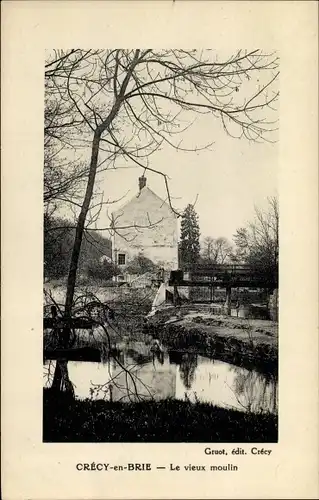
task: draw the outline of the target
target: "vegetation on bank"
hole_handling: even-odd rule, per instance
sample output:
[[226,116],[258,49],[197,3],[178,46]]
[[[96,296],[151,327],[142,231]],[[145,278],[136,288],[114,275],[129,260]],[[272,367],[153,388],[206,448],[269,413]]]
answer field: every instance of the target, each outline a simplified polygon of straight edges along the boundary
[[[66,280],[70,263],[71,255],[75,234],[75,227],[73,222],[60,217],[57,217],[44,213],[44,274],[47,279],[64,279]],[[82,245],[78,268],[78,274],[84,276],[89,280],[95,281],[100,279],[107,280],[120,271],[111,262],[105,261],[101,261],[101,256],[111,257],[112,252],[111,245],[111,240],[102,236],[98,231],[91,230],[86,232]]]
[[205,317],[205,315],[196,314],[188,316],[173,318],[172,308],[150,319],[145,326],[145,331],[158,337],[167,347],[175,350],[192,351],[209,357],[213,357],[248,369],[253,369],[265,373],[277,375],[278,371],[278,344],[277,325],[272,322],[267,322],[269,326],[263,325],[264,321],[245,320],[240,318],[233,318],[218,316]]
[[157,402],[153,401],[133,403],[109,402],[101,400],[73,400],[60,393],[57,399],[51,389],[45,389],[43,395],[43,442],[50,442],[221,442],[225,443],[230,442],[278,442],[278,424],[276,416],[269,414],[255,414],[220,408],[207,403],[194,403],[169,399]]
[[[74,311],[74,317],[79,316],[83,318],[101,321],[106,327],[112,342],[117,342],[128,336],[132,339],[144,340],[143,328],[145,321],[145,317],[151,309],[152,303],[156,293],[156,288],[140,288],[134,289],[121,287],[117,288],[112,288],[94,285],[96,286],[84,286],[78,287],[75,298],[77,307]],[[51,287],[45,292],[44,299],[45,301],[44,312],[45,317],[51,317],[51,307],[53,299],[57,303],[62,311],[65,298],[65,286],[58,285],[55,287]],[[97,343],[104,342],[108,339],[97,331],[90,332],[83,330],[78,330],[76,339],[72,346],[73,347],[91,346],[95,347]],[[44,348],[48,347],[48,344],[52,345],[53,337],[51,328],[44,332]],[[112,312],[110,319],[109,312]]]
[[[90,314],[95,319],[101,315],[97,311],[103,312],[103,302],[113,311],[112,319],[107,320],[108,339],[99,328],[91,332],[79,331],[72,347],[101,347],[104,342],[107,349],[109,340],[114,345],[124,340],[140,341],[149,344],[152,338],[157,338],[168,350],[197,353],[210,358],[215,358],[248,369],[277,376],[278,368],[278,324],[272,321],[258,320],[251,320],[212,314],[208,314],[209,307],[196,304],[186,305],[179,308],[169,307],[163,309],[153,316],[145,318],[150,309],[156,290],[150,289],[126,289],[122,288],[111,290],[93,287],[93,291],[82,289],[83,297],[87,297],[89,304],[94,306]],[[44,333],[44,348],[57,348],[50,330]],[[45,310],[50,316],[50,300]],[[93,300],[95,296],[102,301],[101,304]],[[83,311],[89,306],[82,301]],[[84,315],[79,306],[79,315]]]

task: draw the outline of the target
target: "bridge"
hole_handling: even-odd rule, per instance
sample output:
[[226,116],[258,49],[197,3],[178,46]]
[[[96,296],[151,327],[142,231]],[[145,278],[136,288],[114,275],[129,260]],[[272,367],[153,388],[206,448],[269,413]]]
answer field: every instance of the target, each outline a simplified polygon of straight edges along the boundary
[[271,272],[264,267],[260,266],[252,266],[248,264],[213,264],[209,266],[205,265],[199,265],[183,270],[172,271],[169,282],[169,286],[200,286],[207,287],[213,284],[214,287],[231,288],[239,287],[258,288],[266,288],[273,289],[278,287],[278,278],[277,273]]
[[267,289],[272,292],[278,285],[278,276],[276,272],[272,272],[262,266],[253,266],[246,264],[214,264],[209,266],[205,265],[192,266],[190,269],[172,271],[168,284],[174,288],[174,303],[176,304],[179,298],[178,287],[207,287],[210,291],[210,298],[209,302],[213,302],[214,293],[214,289],[219,288],[224,288],[226,292],[225,308],[230,315],[231,305],[231,294],[232,288],[258,288]]

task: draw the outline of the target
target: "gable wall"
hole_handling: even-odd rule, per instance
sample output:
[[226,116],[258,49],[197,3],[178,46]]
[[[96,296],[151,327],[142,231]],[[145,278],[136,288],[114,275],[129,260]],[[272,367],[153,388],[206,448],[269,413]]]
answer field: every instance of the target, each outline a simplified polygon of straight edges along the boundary
[[[159,198],[148,188],[144,188],[141,192],[139,196],[135,196],[127,205],[113,214],[116,227],[127,226],[143,226],[141,227],[132,227],[125,229],[119,229],[117,234],[113,237],[113,257],[116,262],[118,253],[125,253],[127,256],[127,261],[142,252],[147,257],[156,263],[161,263],[165,268],[170,269],[177,268],[178,262],[178,258],[177,245],[178,241],[177,226],[177,218],[170,209],[168,205]],[[151,222],[154,227],[149,227]]]

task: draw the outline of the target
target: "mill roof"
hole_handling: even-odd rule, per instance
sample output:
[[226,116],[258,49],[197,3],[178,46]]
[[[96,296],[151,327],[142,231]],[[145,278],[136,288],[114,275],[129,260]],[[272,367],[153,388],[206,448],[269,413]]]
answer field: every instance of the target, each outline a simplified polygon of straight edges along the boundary
[[146,196],[148,194],[160,201],[163,207],[166,207],[175,217],[175,215],[172,209],[168,203],[159,196],[151,189],[147,186],[145,186],[140,190],[130,199],[125,202],[117,209],[113,212],[113,214],[117,214],[117,213],[122,211],[130,204],[135,201],[139,199],[143,200]]

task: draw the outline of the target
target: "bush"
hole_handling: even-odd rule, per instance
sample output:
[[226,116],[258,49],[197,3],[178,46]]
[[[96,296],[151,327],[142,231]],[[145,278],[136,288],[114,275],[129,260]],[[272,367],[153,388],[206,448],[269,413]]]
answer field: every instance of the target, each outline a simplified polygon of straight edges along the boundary
[[128,274],[144,274],[148,272],[155,272],[157,271],[157,267],[155,263],[150,259],[144,256],[143,253],[140,253],[130,261],[125,270]]
[[88,265],[87,270],[87,275],[92,278],[100,280],[109,280],[113,277],[121,273],[120,272],[119,268],[112,262],[105,260],[102,262],[93,262]]

